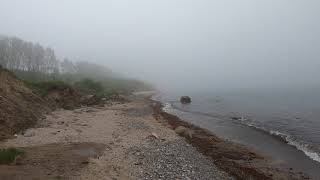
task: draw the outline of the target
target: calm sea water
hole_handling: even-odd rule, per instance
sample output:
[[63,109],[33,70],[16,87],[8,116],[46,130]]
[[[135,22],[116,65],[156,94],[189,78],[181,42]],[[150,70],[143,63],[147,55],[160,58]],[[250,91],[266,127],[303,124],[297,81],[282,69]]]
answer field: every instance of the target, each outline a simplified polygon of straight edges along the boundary
[[182,105],[179,101],[179,97],[183,94],[171,93],[164,93],[154,96],[154,99],[159,100],[166,104],[165,110],[179,116],[185,120],[210,130],[222,137],[228,139],[245,144],[274,158],[276,163],[283,164],[288,164],[296,169],[310,173],[317,177],[320,177],[320,89],[303,89],[287,90],[266,90],[264,91],[252,90],[232,92],[210,92],[194,93],[186,94],[192,96],[192,103],[188,105]]

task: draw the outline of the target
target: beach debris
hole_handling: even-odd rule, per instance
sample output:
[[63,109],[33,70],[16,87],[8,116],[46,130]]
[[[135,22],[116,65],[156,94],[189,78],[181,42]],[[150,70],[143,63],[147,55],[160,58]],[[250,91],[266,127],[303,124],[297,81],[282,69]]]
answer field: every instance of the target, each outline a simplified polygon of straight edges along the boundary
[[191,103],[191,98],[188,96],[183,96],[180,98],[180,102],[183,104],[187,104]]
[[151,135],[153,137],[157,139],[159,139],[159,137],[156,133],[152,132]]
[[146,137],[148,138],[159,139],[159,137],[156,133],[152,132],[149,136]]

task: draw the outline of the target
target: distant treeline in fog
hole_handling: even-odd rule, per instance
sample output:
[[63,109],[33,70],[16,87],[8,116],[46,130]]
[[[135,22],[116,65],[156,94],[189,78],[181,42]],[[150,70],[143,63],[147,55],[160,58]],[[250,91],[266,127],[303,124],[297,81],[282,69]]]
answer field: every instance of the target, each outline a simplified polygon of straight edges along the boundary
[[110,69],[100,65],[84,61],[78,62],[74,62],[66,58],[60,61],[56,56],[54,50],[50,48],[46,48],[37,43],[27,42],[15,37],[0,36],[0,65],[5,68],[12,71],[21,79],[29,81],[40,81],[61,80],[72,84],[84,79],[91,79],[100,82],[107,89],[114,89],[120,91],[129,91],[146,89],[150,89],[152,87],[140,81],[124,77],[111,71]]

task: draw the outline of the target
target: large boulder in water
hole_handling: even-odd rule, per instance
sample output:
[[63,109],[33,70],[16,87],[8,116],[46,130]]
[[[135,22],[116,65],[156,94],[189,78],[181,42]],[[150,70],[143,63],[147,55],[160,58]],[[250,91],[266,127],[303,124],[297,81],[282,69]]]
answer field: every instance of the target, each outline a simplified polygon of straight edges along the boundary
[[191,98],[188,96],[183,96],[180,98],[180,102],[183,104],[187,104],[191,103]]

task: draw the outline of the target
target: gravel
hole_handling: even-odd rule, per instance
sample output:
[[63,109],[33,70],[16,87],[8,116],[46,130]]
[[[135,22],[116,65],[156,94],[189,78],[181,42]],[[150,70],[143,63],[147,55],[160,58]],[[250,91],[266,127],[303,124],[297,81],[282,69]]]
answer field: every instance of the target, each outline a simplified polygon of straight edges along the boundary
[[229,179],[233,179],[225,173],[220,170],[214,165],[212,161],[201,154],[192,146],[183,139],[179,139],[174,141],[168,142],[161,140],[155,138],[149,137],[145,143],[141,147],[137,147],[130,149],[130,153],[134,156],[134,164],[137,168],[139,172],[138,173],[141,179],[164,179],[168,180],[173,179],[187,179],[198,180]]

